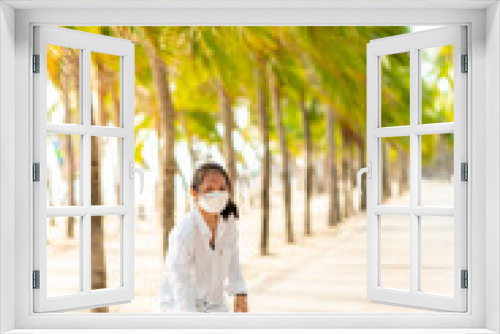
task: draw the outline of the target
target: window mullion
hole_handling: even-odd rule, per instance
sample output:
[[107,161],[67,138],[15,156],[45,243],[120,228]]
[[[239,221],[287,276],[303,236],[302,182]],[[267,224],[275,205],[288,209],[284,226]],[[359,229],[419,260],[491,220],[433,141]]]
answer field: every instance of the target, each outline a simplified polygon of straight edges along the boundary
[[123,250],[121,257],[122,270],[121,274],[123,286],[128,289],[130,298],[134,296],[134,227],[134,180],[130,178],[129,171],[129,163],[135,159],[134,154],[134,141],[135,137],[134,126],[134,116],[135,112],[134,99],[135,74],[134,70],[135,58],[133,51],[121,57],[121,81],[120,98],[124,101],[120,105],[121,125],[122,129],[126,131],[127,135],[121,140],[121,158],[120,179],[122,183],[121,192],[121,202],[129,212],[121,217],[121,241]]
[[[454,280],[455,285],[454,290],[455,296],[462,296],[463,301],[467,300],[467,289],[462,289],[460,271],[463,269],[468,269],[466,247],[467,249],[467,188],[468,182],[460,180],[460,166],[462,162],[468,162],[467,151],[467,79],[467,73],[461,73],[461,54],[467,54],[466,28],[462,27],[459,34],[454,42],[454,95],[454,126],[455,130],[454,143],[454,208],[455,212],[454,229],[455,233],[454,240],[455,245],[454,254]],[[467,309],[466,302],[464,302],[462,308]],[[471,174],[469,164],[469,176]]]
[[82,139],[83,144],[82,146],[83,158],[81,159],[82,167],[82,175],[81,179],[83,192],[82,197],[84,207],[87,211],[83,219],[81,246],[82,254],[82,266],[80,272],[81,278],[83,283],[83,287],[82,291],[89,295],[91,291],[91,218],[90,214],[91,198],[91,136],[90,132],[91,118],[91,52],[89,48],[83,49],[82,83],[80,87],[82,87],[82,125],[85,127],[86,131]]
[[419,155],[420,150],[419,143],[419,137],[414,131],[419,122],[420,106],[420,91],[419,80],[420,76],[419,69],[419,50],[415,48],[410,48],[410,126],[411,130],[410,137],[410,292],[413,294],[417,292],[419,287],[420,268],[419,245],[419,235],[418,230],[419,222],[419,218],[414,211],[418,204],[419,198],[419,173],[420,167],[416,168],[414,166],[420,166]]
[[41,167],[40,176],[40,183],[34,184],[34,188],[35,196],[33,200],[34,206],[34,213],[33,220],[35,236],[39,244],[35,244],[34,253],[35,269],[41,270],[40,281],[40,289],[35,292],[36,296],[34,300],[36,309],[43,308],[43,304],[47,296],[47,245],[46,238],[47,232],[46,215],[47,203],[46,199],[47,193],[46,187],[47,181],[46,163],[47,159],[46,146],[47,141],[46,126],[46,111],[41,106],[47,106],[47,86],[44,79],[47,77],[47,46],[46,39],[39,35],[35,40],[35,50],[40,56],[40,75],[34,75],[34,98],[36,102],[34,108],[34,134],[35,132],[33,156],[35,162],[39,162]]

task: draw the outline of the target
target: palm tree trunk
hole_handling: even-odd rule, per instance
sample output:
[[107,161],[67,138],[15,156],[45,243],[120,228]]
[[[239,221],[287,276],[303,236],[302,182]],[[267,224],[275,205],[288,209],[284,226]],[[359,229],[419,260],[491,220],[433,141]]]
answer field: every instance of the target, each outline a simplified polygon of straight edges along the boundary
[[[318,193],[321,194],[327,192],[326,186],[327,188],[329,181],[329,179],[327,173],[329,169],[328,167],[329,163],[329,157],[327,152],[321,152],[319,157],[318,158],[318,171],[321,167],[321,173],[318,173],[317,177],[315,178],[316,180],[316,188]],[[314,174],[313,172],[313,176],[314,178]]]
[[[162,215],[164,210],[163,205],[163,189],[162,191],[164,176],[161,172],[163,170],[164,158],[162,152],[162,140],[164,137],[164,125],[161,120],[162,118],[158,109],[158,114],[156,117],[155,126],[157,134],[158,147],[158,167],[159,173],[157,181],[155,187],[155,198],[156,212]],[[162,229],[164,225],[163,220],[159,217],[158,221]],[[163,244],[165,241],[163,239]],[[161,248],[164,249],[164,247]]]
[[[115,80],[112,85],[111,88],[111,92],[113,100],[114,107],[113,109],[114,115],[114,119],[119,122],[120,118],[120,105],[121,101],[120,100],[120,88],[116,89],[114,88],[119,87],[120,87],[120,83]],[[116,188],[116,193],[117,203],[121,203],[120,192],[121,192],[119,187]],[[118,174],[114,177],[116,177],[116,181],[119,185],[120,183],[120,179],[119,181],[120,175]],[[119,80],[119,75],[117,79]],[[135,110],[134,113],[135,115]]]
[[258,108],[260,119],[261,135],[261,139],[264,150],[262,165],[261,180],[261,191],[262,213],[262,223],[260,249],[260,255],[269,255],[269,211],[270,207],[269,198],[270,170],[270,159],[269,136],[269,132],[267,106],[268,104],[267,98],[266,77],[265,73],[266,65],[266,61],[261,55],[257,55],[257,66],[256,70],[257,82],[257,90]]
[[[193,141],[192,134],[188,129],[186,122],[186,117],[183,117],[184,129],[186,133],[186,138],[189,157],[191,167],[194,169],[195,167],[196,159],[194,150],[193,145]],[[188,187],[188,191],[186,191],[185,196],[185,203],[186,201],[185,208],[187,213],[190,209],[190,205],[191,197],[189,189],[189,185]]]
[[[75,76],[72,69],[76,68],[71,63],[73,60],[70,52],[64,52],[65,65],[62,73],[60,82],[61,86],[61,90],[63,93],[63,105],[65,112],[65,123],[71,123],[71,106],[70,97],[71,81],[79,76]],[[74,154],[74,150],[71,139],[71,135],[64,135],[66,151],[63,156],[67,158],[67,172],[66,170],[68,186],[68,201],[70,206],[76,205],[74,187],[75,177]],[[75,217],[68,217],[67,236],[69,238],[74,238],[74,227],[76,222]]]
[[157,131],[159,140],[161,142],[158,146],[159,162],[159,169],[161,172],[157,186],[156,194],[159,194],[157,203],[160,203],[158,210],[161,214],[161,225],[163,229],[163,254],[164,258],[168,249],[168,236],[175,223],[175,175],[174,136],[175,112],[171,96],[169,81],[169,74],[167,66],[156,50],[154,45],[151,45],[144,36],[145,32],[139,32],[139,36],[131,34],[126,28],[123,32],[125,36],[133,41],[142,43],[150,60],[152,69],[153,84],[158,101]]
[[404,174],[405,164],[403,154],[402,155],[403,150],[399,145],[397,148],[397,158],[398,178],[398,195],[401,196],[404,192],[403,184],[404,182]]
[[175,176],[176,166],[174,152],[175,141],[174,136],[175,132],[175,112],[171,97],[168,68],[164,61],[155,53],[149,55],[152,57],[153,77],[154,84],[157,96],[158,96],[159,126],[161,130],[160,135],[163,144],[160,149],[161,170],[160,181],[161,179],[162,207],[162,219],[161,219],[163,230],[163,255],[165,256],[168,249],[168,236],[175,223]]
[[349,187],[350,183],[349,180],[350,176],[349,165],[349,145],[350,143],[348,137],[344,135],[343,148],[343,184],[344,190],[343,188],[344,198],[344,215],[346,218],[350,216],[350,209],[349,211],[350,203],[350,192]]
[[223,148],[224,156],[226,161],[228,174],[231,181],[230,198],[234,200],[235,191],[236,185],[236,181],[237,177],[236,172],[235,155],[232,137],[233,125],[234,122],[231,104],[231,101],[224,86],[222,82],[218,82],[218,94],[220,107],[224,126],[223,143]]
[[404,147],[401,151],[402,159],[403,163],[402,170],[402,187],[403,191],[407,191],[409,188],[409,178],[408,169],[409,163],[407,151]]
[[355,140],[351,140],[351,143],[349,151],[350,153],[350,164],[349,162],[350,168],[350,211],[353,215],[357,211],[357,207],[354,206],[354,198],[355,194],[354,191],[356,184],[356,172],[357,166],[355,155],[355,150],[356,146],[355,144]]
[[[314,189],[318,194],[322,194],[326,192],[326,187],[328,183],[326,172],[328,164],[328,158],[327,154],[323,152],[317,153],[316,166],[313,170]],[[314,196],[314,190],[313,193]]]
[[329,106],[327,113],[327,119],[328,123],[327,127],[328,143],[328,172],[327,172],[329,183],[329,209],[328,226],[336,226],[340,221],[340,207],[339,198],[338,175],[336,161],[336,145],[337,147],[335,132],[335,107]]
[[312,233],[311,229],[310,212],[310,202],[312,186],[311,178],[312,174],[311,157],[311,143],[310,128],[308,116],[308,111],[305,104],[305,94],[303,91],[299,102],[300,108],[303,118],[303,123],[305,142],[305,158],[306,162],[305,177],[305,187],[304,210],[304,235],[311,235]]
[[[91,284],[92,290],[106,288],[107,276],[104,247],[104,235],[103,216],[91,216],[91,246],[92,254],[91,259],[92,263],[91,270]],[[101,179],[101,169],[102,149],[99,145],[98,137],[92,135],[91,140],[91,205],[102,205]],[[105,76],[102,64],[98,63],[97,76],[98,101],[99,107],[99,120],[96,120],[95,124],[106,124],[106,116],[104,99],[106,93]],[[110,312],[108,307],[91,308],[91,312],[101,313]],[[95,115],[94,111],[92,114]]]
[[339,195],[340,217],[341,222],[345,216],[345,183],[344,185],[345,173],[344,151],[345,141],[344,132],[342,127],[340,124],[339,129],[340,137],[342,138],[341,142],[337,147],[339,151],[339,161],[337,161],[338,173]]
[[182,116],[182,121],[185,133],[186,133],[186,139],[188,152],[189,156],[190,164],[194,170],[197,159],[196,154],[194,148],[194,142],[193,133],[192,133],[187,125],[187,118],[185,115],[183,118]]
[[279,78],[275,75],[271,74],[270,76],[271,90],[274,114],[276,119],[276,127],[278,132],[280,144],[280,150],[282,163],[281,180],[282,180],[283,196],[285,211],[285,227],[286,241],[293,244],[294,240],[291,212],[291,188],[289,156],[286,134],[282,119],[281,100],[281,92]]
[[187,143],[189,156],[191,165],[194,170],[196,163],[197,159],[195,151],[193,146],[194,142],[193,140],[193,136],[191,133],[187,133]]

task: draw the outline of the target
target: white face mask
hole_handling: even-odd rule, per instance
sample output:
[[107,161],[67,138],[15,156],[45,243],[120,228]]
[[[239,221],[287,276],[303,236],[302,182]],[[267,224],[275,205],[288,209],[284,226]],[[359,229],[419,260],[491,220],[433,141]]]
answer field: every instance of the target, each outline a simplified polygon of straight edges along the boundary
[[199,202],[200,206],[206,211],[212,213],[220,213],[225,207],[229,198],[229,193],[226,191],[214,191],[204,195],[200,197]]

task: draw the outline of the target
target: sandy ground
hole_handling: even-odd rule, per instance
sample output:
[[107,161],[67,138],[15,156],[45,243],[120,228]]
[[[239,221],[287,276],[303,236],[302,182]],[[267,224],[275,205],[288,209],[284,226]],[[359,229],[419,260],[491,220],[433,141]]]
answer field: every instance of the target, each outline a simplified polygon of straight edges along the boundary
[[[252,207],[247,201],[240,201],[240,259],[249,290],[249,312],[428,312],[420,310],[390,306],[370,302],[366,297],[366,214],[357,210],[360,196],[354,195],[355,213],[333,228],[327,226],[327,194],[314,194],[311,204],[312,220],[312,236],[304,236],[303,220],[302,191],[297,191],[292,194],[294,231],[296,242],[290,245],[285,242],[284,217],[282,210],[282,193],[274,190],[271,194],[270,241],[270,256],[258,255],[260,231],[260,210],[257,200]],[[110,312],[141,313],[158,312],[157,296],[163,267],[161,252],[162,236],[156,219],[150,216],[143,218],[137,216],[135,231],[135,299],[130,303],[108,307]],[[423,227],[422,242],[426,244],[422,252],[422,288],[430,292],[448,293],[452,291],[453,221],[438,218],[424,222]],[[409,237],[408,223],[403,219],[393,219],[401,216],[382,216],[382,286],[401,288],[409,287]],[[51,244],[49,258],[49,291],[73,291],[77,288],[78,266],[74,265],[78,250],[76,242],[54,235]],[[117,238],[118,226],[111,221],[105,228],[109,238],[106,251],[110,284],[119,280],[119,243]],[[449,185],[444,183],[435,183],[433,189],[448,193]],[[387,204],[404,202],[409,194],[391,200]]]

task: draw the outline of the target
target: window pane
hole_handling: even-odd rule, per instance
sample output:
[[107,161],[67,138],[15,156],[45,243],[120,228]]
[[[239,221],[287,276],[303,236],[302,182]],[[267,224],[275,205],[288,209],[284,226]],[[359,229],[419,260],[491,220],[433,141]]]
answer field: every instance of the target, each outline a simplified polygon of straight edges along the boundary
[[92,118],[91,125],[106,126],[120,127],[120,56],[106,54],[95,52],[91,52],[91,102]]
[[380,285],[384,287],[410,290],[410,216],[396,215],[380,215],[380,238],[381,280]]
[[53,45],[47,45],[47,122],[58,123],[65,123],[80,124],[79,106],[80,98],[80,90],[79,55],[81,50]]
[[121,281],[120,275],[121,269],[121,216],[91,216],[91,260],[92,274],[91,285],[93,290],[100,289],[121,287]]
[[453,184],[454,172],[454,138],[453,133],[448,133],[444,134],[421,135],[421,157],[422,161],[421,188],[421,205],[430,206],[454,206],[454,188]]
[[105,137],[91,136],[91,205],[118,205],[121,203],[120,184],[120,163],[121,159],[120,154],[120,145],[121,139],[114,137]]
[[425,292],[429,292],[453,295],[454,287],[454,221],[453,217],[422,216],[420,220],[421,245],[420,249],[421,259],[421,290]]
[[394,126],[410,125],[410,53],[408,52],[394,54],[381,56],[381,127]]
[[410,140],[409,136],[403,136],[399,137],[395,137],[381,138],[381,155],[382,197],[381,204],[394,205],[410,205],[409,181],[410,175]]
[[420,50],[421,62],[421,79],[422,99],[421,103],[422,113],[422,124],[444,122],[453,122],[454,118],[454,94],[453,90],[454,84],[454,64],[453,45],[447,45]]
[[80,166],[80,135],[56,134],[48,134],[47,136],[47,206],[72,206],[79,205],[80,198],[79,194]]
[[80,284],[80,230],[81,217],[47,217],[46,221],[47,227],[47,296],[71,293],[76,293],[81,291]]

